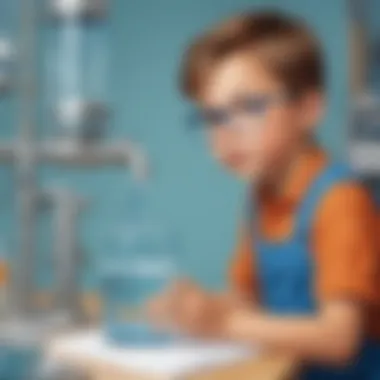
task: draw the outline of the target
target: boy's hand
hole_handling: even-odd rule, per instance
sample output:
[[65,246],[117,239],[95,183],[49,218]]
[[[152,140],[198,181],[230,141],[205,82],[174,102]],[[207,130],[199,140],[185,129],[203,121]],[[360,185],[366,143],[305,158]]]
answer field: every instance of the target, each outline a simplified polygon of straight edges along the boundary
[[163,326],[174,327],[192,335],[220,337],[223,335],[226,318],[237,304],[227,297],[224,297],[208,293],[192,282],[186,281],[181,281],[174,284],[165,292],[150,302],[148,306],[149,315],[156,324]]

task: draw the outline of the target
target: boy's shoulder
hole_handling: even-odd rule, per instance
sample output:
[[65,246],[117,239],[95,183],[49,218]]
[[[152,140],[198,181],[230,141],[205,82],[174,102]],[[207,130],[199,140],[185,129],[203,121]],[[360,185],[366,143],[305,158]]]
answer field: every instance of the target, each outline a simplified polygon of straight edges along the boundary
[[341,181],[337,182],[327,190],[321,202],[319,210],[319,216],[321,217],[339,219],[352,215],[356,215],[357,213],[369,215],[372,214],[376,214],[377,208],[374,195],[369,188],[354,176],[349,176]]

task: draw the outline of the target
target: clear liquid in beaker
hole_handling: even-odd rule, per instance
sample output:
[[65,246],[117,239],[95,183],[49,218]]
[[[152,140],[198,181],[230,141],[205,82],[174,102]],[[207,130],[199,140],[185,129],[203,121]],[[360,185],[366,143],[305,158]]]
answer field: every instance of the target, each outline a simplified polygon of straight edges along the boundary
[[106,319],[106,334],[111,341],[118,344],[127,345],[153,345],[169,343],[173,340],[174,336],[173,332],[161,330],[149,321],[146,310],[149,301],[168,286],[174,277],[174,267],[169,261],[148,261],[140,260],[129,264],[127,268],[115,268],[107,270],[103,279],[103,291],[105,295]]

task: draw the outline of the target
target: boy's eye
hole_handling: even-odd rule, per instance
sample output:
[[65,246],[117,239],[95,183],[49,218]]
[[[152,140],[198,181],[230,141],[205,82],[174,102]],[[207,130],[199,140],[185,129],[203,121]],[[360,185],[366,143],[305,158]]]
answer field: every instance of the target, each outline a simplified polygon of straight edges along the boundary
[[224,109],[211,108],[209,109],[203,109],[200,114],[201,116],[201,120],[202,120],[204,124],[211,126],[217,126],[224,125],[228,123],[230,119],[229,111]]

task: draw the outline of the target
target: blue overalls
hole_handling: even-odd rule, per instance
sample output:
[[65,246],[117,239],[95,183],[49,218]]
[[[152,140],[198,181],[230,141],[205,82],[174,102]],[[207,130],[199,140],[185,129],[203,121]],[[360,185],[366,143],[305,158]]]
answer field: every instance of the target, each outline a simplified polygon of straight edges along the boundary
[[[271,242],[261,237],[256,223],[253,223],[254,247],[260,293],[260,300],[264,308],[271,313],[278,315],[311,315],[318,309],[313,287],[314,281],[314,265],[312,255],[309,248],[309,233],[317,207],[326,192],[337,183],[354,179],[351,171],[343,165],[330,164],[317,176],[300,205],[296,217],[294,231],[290,237],[280,242]],[[380,342],[374,342],[366,341],[357,359],[353,364],[342,369],[322,368],[305,368],[301,378],[309,380],[380,380]]]

